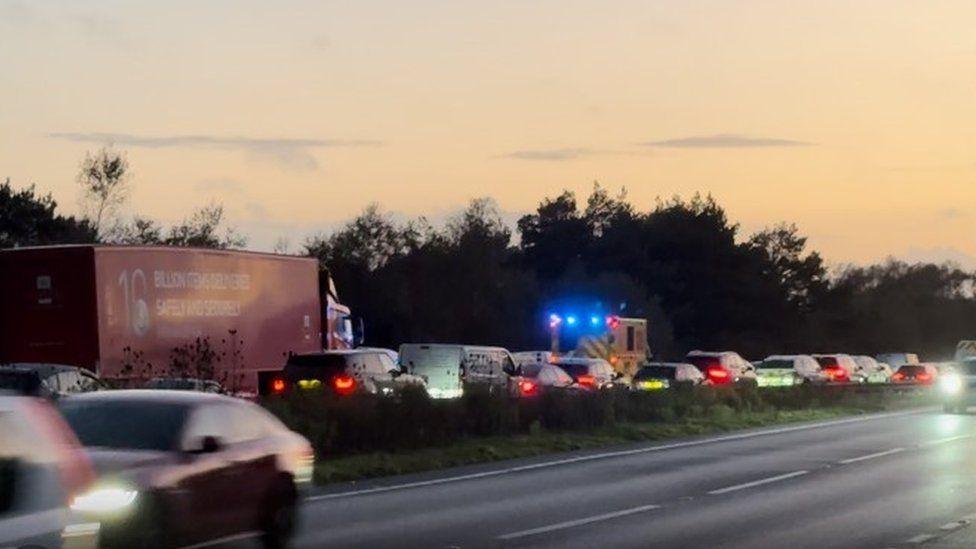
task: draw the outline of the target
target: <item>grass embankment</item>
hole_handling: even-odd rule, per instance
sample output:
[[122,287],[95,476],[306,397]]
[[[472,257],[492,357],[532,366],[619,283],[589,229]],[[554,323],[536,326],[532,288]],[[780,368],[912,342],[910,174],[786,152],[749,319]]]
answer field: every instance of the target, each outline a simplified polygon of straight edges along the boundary
[[653,394],[619,392],[591,395],[551,395],[529,402],[473,392],[456,401],[431,401],[419,393],[406,393],[393,398],[358,397],[354,399],[335,399],[323,394],[305,394],[267,401],[266,405],[290,426],[310,439],[320,459],[315,469],[315,481],[320,484],[356,480],[562,452],[717,433],[781,424],[821,420],[925,404],[925,395],[895,393],[882,389],[805,387],[759,390],[752,387],[722,388],[698,388]]

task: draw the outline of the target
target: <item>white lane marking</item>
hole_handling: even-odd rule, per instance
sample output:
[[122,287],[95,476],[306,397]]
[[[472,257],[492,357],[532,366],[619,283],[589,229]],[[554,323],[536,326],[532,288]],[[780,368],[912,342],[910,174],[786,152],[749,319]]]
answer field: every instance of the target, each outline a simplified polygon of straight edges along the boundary
[[499,540],[510,540],[584,525],[613,519],[658,509],[662,506],[656,505],[645,505],[637,507],[609,513],[554,524],[522,531],[505,534],[498,537]]
[[708,494],[713,495],[719,495],[740,490],[784,480],[801,476],[809,473],[806,469],[785,474],[761,479],[750,482],[709,491]]
[[942,525],[939,529],[945,532],[953,531],[968,525],[968,521],[964,520],[959,520]]
[[931,534],[921,534],[905,541],[906,544],[917,545],[925,543],[934,539],[938,537],[938,536]]
[[258,537],[261,533],[254,531],[250,531],[218,538],[204,542],[192,545],[184,546],[180,549],[197,549],[217,545],[221,545]]
[[964,439],[973,438],[974,435],[960,435],[924,442],[919,444],[918,447],[925,447],[937,445],[955,441]]
[[610,458],[627,456],[727,442],[834,426],[923,413],[928,409],[888,413],[833,420],[801,425],[797,425],[689,441],[665,444],[628,450],[615,451],[581,456],[481,472],[407,483],[313,496],[304,499],[308,502],[343,498],[415,488],[510,474],[532,470]]
[[838,462],[844,465],[891,455],[905,451],[905,448],[900,447],[888,450],[855,457],[842,460]]

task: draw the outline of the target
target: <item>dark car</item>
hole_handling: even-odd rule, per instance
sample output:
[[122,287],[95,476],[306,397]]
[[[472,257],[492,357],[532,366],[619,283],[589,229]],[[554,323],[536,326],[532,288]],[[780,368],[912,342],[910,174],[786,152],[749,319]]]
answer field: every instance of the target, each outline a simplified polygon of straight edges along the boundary
[[86,369],[67,365],[35,363],[13,363],[0,366],[0,390],[9,391],[27,396],[34,396],[46,398],[57,398],[67,395],[101,390],[109,388],[96,375]]
[[898,368],[891,378],[891,383],[903,385],[907,384],[912,385],[932,385],[938,376],[938,371],[933,364],[917,364],[915,365],[904,365]]
[[520,374],[515,380],[515,392],[518,397],[533,397],[552,389],[563,389],[580,388],[569,374],[561,368],[552,364],[543,363],[541,364],[528,364],[521,367]]
[[599,389],[612,388],[620,376],[607,361],[599,358],[571,357],[560,357],[552,359],[550,363],[559,367],[572,377],[581,388],[590,389]]
[[214,394],[175,391],[133,390],[92,393],[62,400],[61,411],[90,456],[99,477],[92,489],[74,499],[71,509],[101,523],[102,544],[111,547],[165,547],[197,544],[257,532],[267,547],[281,547],[292,535],[298,500],[298,484],[310,480],[313,455],[308,441],[285,427],[275,417],[253,403]]
[[706,382],[705,375],[696,366],[686,363],[650,363],[640,369],[633,377],[632,388],[639,391],[653,391],[666,389],[683,385],[700,385]]
[[386,351],[374,349],[358,350],[332,350],[315,353],[294,354],[289,357],[281,375],[272,382],[271,393],[282,393],[293,390],[324,389],[339,395],[347,395],[356,393],[389,394],[399,387],[410,385],[423,386],[421,377],[403,373]]

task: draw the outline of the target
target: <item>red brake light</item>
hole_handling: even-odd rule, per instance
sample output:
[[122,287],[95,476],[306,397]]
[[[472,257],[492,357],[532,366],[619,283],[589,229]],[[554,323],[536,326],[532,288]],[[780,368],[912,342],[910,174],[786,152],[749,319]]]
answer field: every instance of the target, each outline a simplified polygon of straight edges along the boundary
[[333,386],[336,391],[341,394],[347,394],[352,392],[355,387],[355,379],[346,374],[337,375],[333,380]]
[[525,396],[529,396],[535,394],[537,389],[537,385],[535,382],[527,380],[521,380],[519,384],[520,393]]
[[719,384],[730,383],[732,380],[730,372],[721,366],[711,366],[707,368],[705,373],[707,378],[715,384]]
[[285,384],[284,380],[280,379],[275,379],[272,383],[272,391],[276,393],[280,393],[284,392],[285,388]]
[[591,386],[595,385],[595,380],[594,376],[590,375],[579,375],[576,379],[578,384],[583,385]]
[[923,373],[916,374],[916,380],[923,382],[929,381],[932,379],[932,375],[928,373]]
[[896,372],[892,377],[893,380],[902,380],[905,378],[905,374],[901,372]]
[[837,381],[845,381],[848,377],[847,372],[841,367],[837,365],[831,365],[823,368],[823,372],[832,380]]

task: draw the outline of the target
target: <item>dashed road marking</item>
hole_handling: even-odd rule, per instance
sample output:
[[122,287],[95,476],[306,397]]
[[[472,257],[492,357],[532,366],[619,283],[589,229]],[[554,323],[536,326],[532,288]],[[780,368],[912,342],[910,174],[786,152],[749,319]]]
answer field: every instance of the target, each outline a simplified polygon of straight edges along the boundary
[[905,541],[906,544],[913,545],[919,545],[927,542],[937,538],[938,536],[931,534],[921,534]]
[[750,488],[797,477],[808,474],[809,471],[805,470],[801,470],[785,474],[765,478],[750,482],[709,491],[708,494],[713,495],[719,495],[744,489]]
[[497,539],[506,541],[530,536],[584,525],[613,519],[645,512],[661,508],[661,505],[645,505],[619,511],[563,522],[522,531],[505,534],[498,537]]
[[846,459],[839,461],[839,463],[845,465],[891,455],[904,451],[905,448],[900,447],[888,450]]

